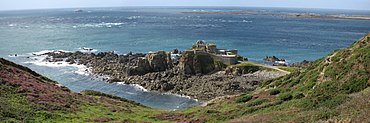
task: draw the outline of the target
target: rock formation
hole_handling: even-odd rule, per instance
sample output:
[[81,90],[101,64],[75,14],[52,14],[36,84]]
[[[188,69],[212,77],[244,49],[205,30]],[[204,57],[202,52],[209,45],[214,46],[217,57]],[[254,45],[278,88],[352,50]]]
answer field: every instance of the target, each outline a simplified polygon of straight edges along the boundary
[[230,70],[233,74],[229,74],[223,71],[225,65],[214,60],[208,53],[191,51],[186,51],[182,53],[178,64],[172,63],[171,54],[164,51],[159,51],[146,54],[138,53],[131,53],[123,55],[119,55],[112,52],[103,52],[96,54],[92,53],[70,52],[52,52],[43,54],[49,56],[45,59],[49,62],[66,61],[72,64],[83,64],[90,68],[92,73],[96,75],[102,75],[109,76],[108,82],[124,82],[128,84],[138,84],[149,90],[156,90],[164,92],[169,92],[193,97],[198,99],[207,100],[220,96],[240,93],[253,90],[257,87],[258,82],[278,77],[286,74],[274,71],[260,71],[251,67],[233,68]]

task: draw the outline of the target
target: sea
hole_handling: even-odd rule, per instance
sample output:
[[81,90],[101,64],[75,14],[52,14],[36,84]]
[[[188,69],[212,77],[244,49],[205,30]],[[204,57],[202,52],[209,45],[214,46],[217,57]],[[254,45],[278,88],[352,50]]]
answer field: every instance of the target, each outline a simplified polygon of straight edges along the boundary
[[[76,92],[83,90],[96,90],[129,99],[151,107],[176,110],[201,104],[203,101],[180,95],[151,91],[137,85],[128,85],[123,82],[115,83],[107,83],[99,76],[92,75],[84,65],[71,65],[64,63],[48,63],[43,61],[43,56],[34,56],[49,51],[79,51],[83,47],[93,48],[93,52],[113,51],[119,54],[125,54],[129,52],[137,53],[161,50],[170,51],[174,49],[185,50],[198,40],[204,40],[208,43],[216,43],[218,48],[237,49],[239,54],[255,62],[264,63],[263,58],[268,55],[286,59],[288,63],[298,62],[304,60],[316,60],[337,49],[346,47],[370,31],[370,20],[315,18],[309,18],[286,16],[276,16],[272,14],[291,13],[318,13],[324,15],[365,15],[370,16],[370,11],[354,10],[312,9],[284,8],[227,7],[115,7],[113,8],[81,8],[82,12],[75,12],[79,8],[54,9],[0,11],[0,57],[10,60],[28,67],[35,71],[56,81]],[[234,14],[218,12],[252,11],[271,13],[269,14]]]

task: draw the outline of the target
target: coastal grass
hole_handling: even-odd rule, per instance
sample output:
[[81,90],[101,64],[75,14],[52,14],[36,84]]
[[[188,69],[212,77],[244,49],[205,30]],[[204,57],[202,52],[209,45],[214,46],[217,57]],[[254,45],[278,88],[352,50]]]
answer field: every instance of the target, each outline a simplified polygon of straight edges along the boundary
[[144,108],[128,107],[131,111],[118,111],[112,112],[112,109],[109,108],[104,105],[105,104],[101,104],[97,103],[99,104],[84,104],[80,105],[80,110],[76,112],[64,113],[66,112],[58,112],[56,113],[60,116],[58,117],[54,117],[52,118],[48,117],[44,119],[41,119],[41,121],[46,122],[154,122],[167,123],[170,121],[161,121],[157,120],[151,116],[156,113],[163,112],[162,110],[156,110],[148,108]]
[[244,71],[246,72],[244,73],[251,73],[261,70],[266,70],[267,68],[262,67],[262,66],[252,62],[246,61],[247,62],[242,62],[234,65],[230,65],[227,67],[232,68],[238,68]]
[[13,86],[15,85],[3,84],[3,82],[0,82],[0,121],[5,122],[17,122],[25,120],[32,120],[32,116],[34,111],[33,105],[28,103],[26,97],[17,93],[16,91],[16,87]]
[[27,100],[27,97],[17,92],[18,85],[11,85],[11,84],[0,79],[0,121],[3,122],[59,122],[100,122],[105,121],[114,122],[161,122],[166,123],[171,121],[163,120],[159,121],[152,116],[161,113],[169,111],[165,110],[157,109],[147,107],[140,104],[134,103],[131,101],[99,92],[91,91],[84,91],[84,94],[88,94],[88,96],[93,96],[92,100],[88,98],[79,98],[80,102],[74,107],[79,107],[72,110],[59,110],[49,111],[46,109],[42,108],[43,106],[39,104],[36,104]]
[[285,71],[292,72],[299,70],[299,68],[297,67],[283,66],[277,66],[277,68],[278,68]]

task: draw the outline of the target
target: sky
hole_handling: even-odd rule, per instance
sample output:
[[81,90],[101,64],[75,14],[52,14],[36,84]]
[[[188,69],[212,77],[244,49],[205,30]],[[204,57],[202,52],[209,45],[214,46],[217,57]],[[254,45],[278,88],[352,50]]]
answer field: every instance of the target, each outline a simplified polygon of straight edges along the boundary
[[0,0],[0,10],[9,10],[32,9],[59,8],[73,8],[96,7],[110,7],[133,6],[228,6],[251,7],[277,7],[300,8],[314,8],[337,9],[342,9],[365,10],[370,10],[370,0]]

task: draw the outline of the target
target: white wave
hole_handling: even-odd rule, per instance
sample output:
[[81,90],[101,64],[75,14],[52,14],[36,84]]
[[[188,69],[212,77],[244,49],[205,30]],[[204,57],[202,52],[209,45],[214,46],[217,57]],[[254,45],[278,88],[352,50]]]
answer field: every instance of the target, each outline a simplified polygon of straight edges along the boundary
[[124,85],[128,85],[133,87],[138,90],[145,91],[143,92],[148,92],[148,90],[144,88],[144,87],[137,84],[126,84],[123,82],[117,82],[117,84]]
[[61,50],[41,50],[43,51],[31,52],[33,53],[28,53],[28,55],[32,55],[36,56],[45,55],[43,54],[54,52],[54,53],[67,52],[71,52],[73,51]]
[[135,95],[137,93],[127,92],[126,93],[126,94],[133,95]]
[[32,52],[31,55],[42,55],[46,53],[55,52],[55,50],[41,50],[43,51]]
[[108,28],[120,26],[125,24],[127,23],[109,23],[101,22],[103,23],[98,23],[82,24],[72,26],[72,28],[87,28],[85,27],[90,28],[88,27],[93,28],[107,27]]
[[16,24],[10,24],[7,26],[12,27],[14,27],[18,25]]
[[75,71],[73,71],[74,73],[82,75],[86,75],[87,76],[91,74],[91,69],[84,65],[72,64],[65,62],[65,59],[62,59],[62,61],[51,62],[46,59],[48,58],[52,58],[46,55],[43,55],[43,54],[51,52],[57,53],[60,52],[72,52],[70,51],[60,50],[54,51],[56,50],[42,50],[44,51],[34,52],[30,53],[34,56],[29,57],[30,59],[30,61],[27,61],[23,63],[38,65],[36,66],[54,67],[74,67],[78,69]]
[[[186,98],[189,99],[193,99],[189,96],[185,95],[181,95],[168,92],[167,92],[163,94],[170,95],[174,95],[180,97]],[[198,99],[194,99],[192,100],[198,101]]]
[[[97,49],[90,48],[82,47],[80,48],[78,48],[80,52],[90,53],[91,52],[96,52],[99,50]],[[86,50],[87,49],[89,50]]]
[[14,54],[9,54],[8,57],[21,57],[26,56],[28,55],[24,55]]
[[77,66],[78,70],[74,72],[74,73],[82,75],[89,76],[91,73],[91,68],[89,68],[84,65],[79,65]]
[[131,16],[126,18],[129,19],[129,20],[141,18],[141,16]]
[[241,22],[246,23],[252,23],[253,21],[244,20]]
[[74,67],[78,69],[75,71],[73,71],[74,73],[82,75],[86,75],[86,76],[90,75],[91,71],[90,73],[90,68],[89,68],[84,65],[71,64],[67,62],[64,61],[52,62],[45,61],[46,56],[36,56],[38,57],[34,57],[30,58],[34,60],[30,61],[24,62],[25,63],[33,64],[38,66],[53,67],[55,68],[60,67]]
[[[117,84],[122,85],[127,85],[132,86],[136,89],[141,90],[145,92],[148,92],[148,90],[144,88],[144,87],[137,84],[127,84],[124,82],[116,82]],[[198,101],[198,99],[193,99],[189,96],[185,95],[181,95],[168,92],[164,93],[161,93],[167,95],[172,95],[185,98],[195,100],[193,101]]]

